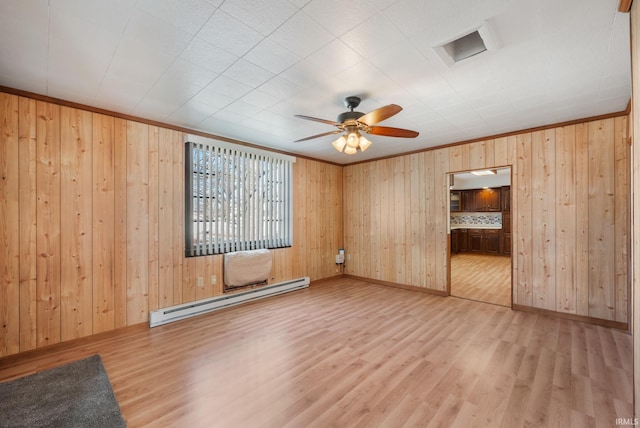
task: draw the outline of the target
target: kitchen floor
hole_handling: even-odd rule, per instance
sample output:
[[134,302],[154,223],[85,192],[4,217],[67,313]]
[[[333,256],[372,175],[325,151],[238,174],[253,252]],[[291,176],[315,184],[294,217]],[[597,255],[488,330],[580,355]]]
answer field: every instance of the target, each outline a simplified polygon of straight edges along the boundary
[[511,307],[511,259],[507,256],[499,256],[468,253],[460,253],[451,255],[451,296]]

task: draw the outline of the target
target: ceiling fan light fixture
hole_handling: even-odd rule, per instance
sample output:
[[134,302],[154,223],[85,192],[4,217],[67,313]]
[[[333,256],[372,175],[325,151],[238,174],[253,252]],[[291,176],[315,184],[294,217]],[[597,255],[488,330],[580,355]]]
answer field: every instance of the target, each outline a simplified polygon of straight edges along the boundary
[[369,148],[372,143],[367,139],[363,136],[360,137],[359,146],[361,151],[363,152]]
[[344,150],[344,153],[351,155],[351,154],[355,154],[357,151],[357,149],[353,147],[351,147],[347,145]]
[[332,143],[333,147],[339,152],[342,152],[347,143],[347,142],[344,136],[340,136],[339,138]]
[[344,112],[338,115],[337,121],[333,121],[302,115],[295,115],[295,117],[316,122],[320,122],[326,124],[336,127],[338,130],[321,133],[308,137],[296,140],[293,142],[300,142],[330,135],[345,133],[331,143],[338,152],[349,154],[353,154],[357,153],[358,149],[363,152],[371,146],[372,142],[365,138],[361,133],[386,136],[391,137],[414,138],[418,136],[418,132],[405,129],[390,127],[376,125],[376,124],[389,118],[400,112],[403,109],[399,105],[391,104],[376,109],[365,114],[353,110],[360,104],[360,98],[356,96],[352,96],[345,99],[345,105],[350,111]]
[[347,137],[346,142],[347,146],[356,149],[359,145],[360,137],[359,133],[355,132],[350,132]]

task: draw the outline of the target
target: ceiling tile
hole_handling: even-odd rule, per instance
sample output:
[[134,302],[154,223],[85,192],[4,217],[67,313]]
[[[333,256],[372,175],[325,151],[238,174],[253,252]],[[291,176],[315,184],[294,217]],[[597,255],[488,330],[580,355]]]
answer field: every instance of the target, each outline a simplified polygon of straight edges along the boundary
[[[384,11],[386,18],[402,33],[409,38],[426,29],[431,29],[433,34],[436,39],[456,36],[465,29],[460,18],[459,11],[460,6],[454,7],[455,3],[450,1],[418,0],[400,0],[392,5]],[[467,2],[467,6],[473,2]]]
[[329,32],[305,14],[301,12],[295,15],[276,30],[271,36],[272,40],[288,49],[303,58],[311,54],[332,41],[335,38]]
[[346,45],[365,58],[369,58],[376,55],[382,55],[393,52],[393,47],[402,44],[407,44],[407,39],[397,27],[388,21],[388,17],[384,14],[377,14],[342,36],[341,39]]
[[218,76],[219,74],[205,68],[182,59],[179,58],[174,61],[166,72],[167,78],[174,80],[179,80],[189,84],[204,87]]
[[170,115],[169,120],[173,123],[185,126],[192,126],[201,122],[212,115],[218,110],[216,107],[193,100],[189,100]]
[[96,27],[88,22],[80,20],[56,10],[52,10],[50,21],[50,38],[48,70],[56,83],[57,90],[65,90],[71,93],[74,87],[86,96],[94,97],[109,67],[120,40],[120,35]]
[[239,57],[243,56],[247,52],[257,45],[263,38],[261,34],[225,12],[218,9],[212,16],[198,34],[200,38]]
[[96,96],[96,106],[105,109],[127,114],[131,114],[133,110],[143,98],[145,93],[150,89],[149,85],[145,85],[133,80],[121,79],[117,79],[111,76],[107,76],[103,82]]
[[333,35],[339,37],[360,24],[379,11],[374,1],[364,0],[351,1],[347,2],[340,0],[312,0],[304,7],[303,11],[322,26],[330,31]]
[[238,100],[229,105],[225,110],[232,113],[242,116],[248,119],[260,112],[262,109],[252,104],[247,103],[241,100]]
[[363,61],[363,57],[356,52],[339,39],[336,39],[307,57],[305,63],[319,74],[335,75]]
[[303,60],[279,74],[279,76],[305,90],[313,89],[319,92],[325,91],[329,89],[332,81],[331,76],[322,71],[327,67],[319,68],[310,61],[306,60]]
[[[255,120],[261,121],[265,124],[269,125],[270,127],[284,129],[289,129],[293,126],[298,126],[299,120],[293,117],[282,116],[271,112],[267,110],[264,110],[253,116]],[[294,139],[292,137],[291,141]]]
[[[218,121],[225,122],[228,124],[242,125],[246,121],[246,117],[230,111],[231,110],[223,109],[225,110],[220,110],[215,113],[209,118],[205,120],[205,122],[214,121]],[[229,135],[230,131],[226,131],[225,135]],[[232,127],[236,128],[237,126]],[[235,130],[232,132],[236,132]]]
[[[47,2],[43,1],[26,2],[19,0],[8,0],[0,2],[0,74],[2,78],[0,84],[38,93],[46,94],[47,88],[48,51],[49,47],[48,34],[49,30]],[[6,63],[9,58],[13,67]],[[18,63],[21,67],[15,67]]]
[[186,61],[210,71],[217,73],[222,73],[238,60],[238,57],[197,37],[196,36],[189,44],[182,53],[179,58]]
[[153,111],[158,115],[168,116],[180,107],[200,91],[201,86],[188,83],[182,80],[176,80],[165,74],[145,95],[143,100],[136,107],[134,113],[138,114],[147,110]]
[[259,89],[255,89],[248,93],[248,94],[241,98],[241,101],[259,108],[260,109],[265,109],[270,107],[276,104],[280,101],[280,98],[271,95],[264,91]]
[[291,97],[303,91],[304,87],[289,80],[280,75],[274,77],[260,86],[260,90],[268,94],[281,100]]
[[240,59],[224,72],[223,76],[226,76],[253,88],[257,88],[274,76],[274,74],[250,62],[243,59]]
[[285,70],[300,60],[300,57],[292,52],[269,39],[264,39],[243,57],[248,61],[265,69],[275,74],[277,74]]
[[437,68],[418,51],[413,45],[405,43],[401,43],[386,51],[382,51],[368,59],[375,67],[399,85],[406,88],[411,91],[412,82],[418,82],[426,79],[433,75],[438,75]]
[[[50,7],[77,19],[92,23],[95,26],[107,31],[111,31],[122,34],[135,8],[135,2],[127,0],[114,0],[106,2],[101,0],[49,0]],[[24,3],[31,3],[30,1]]]
[[[226,76],[219,76],[200,92],[197,96],[205,96],[209,95],[213,98],[217,95],[222,95],[232,99],[236,99],[242,97],[248,93],[253,89],[252,87],[240,82]],[[201,101],[206,102],[204,97]]]
[[48,75],[45,68],[38,68],[34,67],[24,71],[8,70],[4,70],[0,69],[0,85],[41,94],[48,94]]
[[179,28],[192,35],[196,34],[218,7],[205,0],[166,0],[162,1],[152,0],[137,0],[136,5],[137,8],[163,21]]
[[124,33],[124,37],[139,41],[145,44],[148,49],[154,49],[162,52],[167,55],[178,56],[182,52],[192,39],[192,34],[170,23],[168,23],[145,12],[140,10],[135,10],[133,13]]
[[269,35],[282,25],[292,16],[297,12],[298,8],[287,0],[271,0],[267,1],[259,0],[227,0],[221,5],[221,9],[263,35]]
[[212,113],[229,105],[233,102],[235,98],[225,95],[219,93],[212,90],[208,88],[202,90],[191,99],[190,102],[194,102],[198,104],[206,105],[215,109]]
[[151,49],[142,41],[130,41],[127,43],[121,43],[118,47],[114,55],[106,76],[114,81],[119,79],[128,80],[136,86],[144,86],[150,88],[160,78],[173,62],[173,57]]
[[89,106],[96,106],[96,100],[95,93],[84,93],[78,96],[77,86],[70,85],[65,82],[60,82],[56,81],[54,82],[50,82],[47,87],[47,95],[51,97],[63,100],[72,100],[76,103]]

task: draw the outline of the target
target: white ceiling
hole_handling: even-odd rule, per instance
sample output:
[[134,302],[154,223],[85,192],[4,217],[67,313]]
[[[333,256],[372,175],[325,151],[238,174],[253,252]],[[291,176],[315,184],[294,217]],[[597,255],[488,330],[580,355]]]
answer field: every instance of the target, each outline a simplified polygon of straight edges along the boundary
[[450,189],[475,189],[485,187],[498,187],[510,185],[511,179],[511,168],[510,167],[497,169],[495,175],[490,175],[478,176],[468,172],[451,174],[454,176],[454,185],[450,186]]
[[[617,0],[101,0],[1,0],[0,5],[0,85],[150,119],[338,163],[350,163],[459,141],[625,110],[631,94],[628,14],[617,13]],[[294,113],[333,120],[344,110],[343,97],[356,94],[364,98],[358,110],[364,113],[394,102],[405,109],[380,125],[412,129],[421,132],[416,139],[371,136],[372,145],[367,152],[347,155],[336,152],[330,144],[335,135],[293,144],[294,140],[335,129],[329,125],[293,118]],[[447,67],[433,48],[479,27],[486,20],[493,28],[501,47]]]

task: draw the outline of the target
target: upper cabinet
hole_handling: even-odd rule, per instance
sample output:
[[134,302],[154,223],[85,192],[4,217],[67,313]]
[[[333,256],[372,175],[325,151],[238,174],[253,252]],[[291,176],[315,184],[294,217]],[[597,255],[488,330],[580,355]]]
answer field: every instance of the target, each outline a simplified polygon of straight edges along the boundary
[[[497,212],[510,210],[510,205],[509,186],[499,188],[478,189],[466,190],[455,190],[450,192],[450,208],[451,212]],[[507,208],[505,210],[505,203]]]
[[510,210],[511,195],[510,194],[510,186],[503,186],[501,188],[502,210],[503,211],[509,212]]
[[475,196],[475,190],[465,190],[461,192],[461,211],[476,211]]
[[501,199],[501,193],[500,189],[487,188],[489,189],[484,189],[474,190],[475,198],[474,211],[498,212],[502,210]]
[[450,211],[453,212],[458,212],[462,211],[461,196],[462,191],[451,191],[450,194]]

